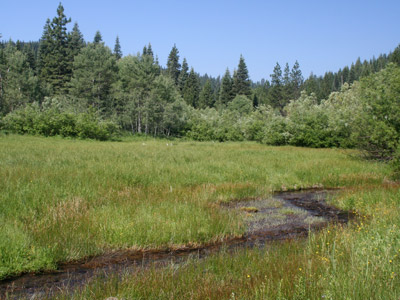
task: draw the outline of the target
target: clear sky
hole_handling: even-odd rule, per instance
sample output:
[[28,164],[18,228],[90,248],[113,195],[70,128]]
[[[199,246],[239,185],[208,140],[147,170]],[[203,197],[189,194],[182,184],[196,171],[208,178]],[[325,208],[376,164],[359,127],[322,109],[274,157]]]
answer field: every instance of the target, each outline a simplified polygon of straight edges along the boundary
[[[166,65],[168,54],[175,43],[182,58],[186,57],[190,66],[197,72],[214,76],[223,75],[227,67],[232,71],[237,66],[241,53],[244,57],[252,80],[257,81],[263,78],[269,79],[276,62],[280,62],[282,69],[287,61],[291,67],[297,59],[305,78],[312,72],[317,75],[321,75],[326,71],[336,71],[340,68],[353,62],[359,57],[363,60],[391,51],[400,44],[400,0],[329,1],[287,0],[283,1],[255,0],[240,1],[232,0],[204,0],[200,1],[180,0],[169,1],[153,0],[114,1],[106,0],[63,0],[66,16],[72,19],[69,30],[74,22],[78,23],[86,41],[92,41],[96,31],[100,30],[104,41],[110,48],[114,47],[116,35],[119,35],[123,55],[134,54],[143,49],[144,45],[150,42],[162,65]],[[5,40],[11,39],[27,41],[40,39],[46,19],[55,17],[59,1],[45,0],[3,0],[0,4],[0,32]]]

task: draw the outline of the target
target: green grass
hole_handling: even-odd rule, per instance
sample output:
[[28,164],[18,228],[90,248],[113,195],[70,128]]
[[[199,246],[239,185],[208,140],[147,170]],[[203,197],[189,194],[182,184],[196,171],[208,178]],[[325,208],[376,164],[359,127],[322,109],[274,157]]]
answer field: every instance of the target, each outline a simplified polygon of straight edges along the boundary
[[[172,141],[145,140],[117,142],[98,142],[9,135],[0,137],[0,278],[27,271],[56,268],[57,263],[124,248],[140,249],[157,248],[170,248],[207,243],[242,234],[244,230],[242,214],[221,208],[218,203],[234,200],[266,196],[273,191],[321,185],[325,187],[380,185],[389,174],[387,167],[378,163],[366,162],[351,156],[355,152],[342,150],[283,147],[270,147],[253,143],[207,143]],[[159,270],[152,275],[157,279]]]
[[[75,299],[103,299],[112,296],[122,299],[383,299],[400,299],[400,186],[384,186],[371,186],[369,190],[357,189],[344,191],[332,202],[343,207],[351,203],[360,208],[358,220],[346,226],[331,226],[320,232],[311,234],[308,239],[270,244],[264,249],[241,250],[234,254],[220,253],[201,261],[192,260],[181,266],[172,265],[163,269],[153,269],[126,276],[121,279],[113,277],[92,282],[79,293],[75,295]],[[60,294],[57,299],[69,299],[68,294]]]

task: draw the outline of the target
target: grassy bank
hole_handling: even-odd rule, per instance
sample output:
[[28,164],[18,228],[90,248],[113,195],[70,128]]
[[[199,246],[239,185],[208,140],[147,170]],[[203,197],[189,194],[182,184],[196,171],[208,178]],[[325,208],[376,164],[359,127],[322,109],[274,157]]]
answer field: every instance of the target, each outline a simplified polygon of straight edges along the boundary
[[[326,187],[376,185],[381,185],[389,170],[383,165],[359,160],[348,151],[327,149],[323,150],[287,147],[269,147],[252,143],[204,143],[159,141],[153,140],[130,142],[104,142],[69,140],[51,138],[12,136],[0,136],[0,278],[26,271],[56,268],[56,263],[123,248],[162,248],[216,241],[226,237],[242,234],[244,229],[239,215],[221,209],[215,204],[221,201],[269,195],[270,191],[322,185]],[[180,275],[185,280],[194,280],[197,273],[189,268]],[[293,251],[299,255],[305,251],[303,246],[288,246],[288,255]],[[213,268],[209,280],[220,273],[217,267]],[[222,262],[226,258],[222,255],[212,259]],[[245,283],[262,284],[246,278]],[[357,206],[357,200],[352,198],[350,204]],[[158,281],[158,273],[154,273],[152,278]],[[184,272],[193,272],[187,279]],[[350,205],[346,199],[341,205]],[[190,291],[190,284],[184,284],[186,288]],[[256,254],[269,259],[264,254]],[[169,276],[177,276],[174,271]],[[155,290],[154,295],[161,295]]]
[[[114,296],[120,299],[383,299],[399,299],[400,293],[400,186],[377,185],[343,191],[334,201],[337,205],[356,208],[359,214],[358,221],[353,221],[347,226],[332,226],[312,235],[307,240],[297,240],[272,244],[263,249],[241,250],[235,254],[221,253],[199,262],[194,260],[181,267],[171,266],[162,270],[151,270],[132,275],[127,275],[121,281],[114,278],[93,282],[75,297],[82,299],[102,299],[106,296]],[[60,295],[58,299],[68,299],[66,295]]]

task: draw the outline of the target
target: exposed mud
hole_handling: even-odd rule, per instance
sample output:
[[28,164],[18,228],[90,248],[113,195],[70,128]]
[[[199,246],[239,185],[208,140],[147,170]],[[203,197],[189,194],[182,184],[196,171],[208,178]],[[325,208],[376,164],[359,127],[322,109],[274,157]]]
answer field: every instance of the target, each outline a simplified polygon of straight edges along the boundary
[[88,283],[91,279],[112,274],[133,273],[148,267],[160,267],[172,264],[177,264],[186,260],[190,257],[202,258],[217,252],[222,249],[233,251],[238,248],[251,247],[261,247],[271,240],[281,240],[306,236],[309,231],[325,227],[330,222],[346,223],[354,214],[326,205],[325,199],[335,191],[319,190],[308,190],[306,191],[277,193],[268,199],[254,200],[235,202],[228,205],[228,209],[239,209],[245,216],[247,231],[243,237],[230,239],[225,241],[196,248],[189,247],[180,249],[157,251],[137,251],[123,250],[86,259],[77,262],[61,264],[57,271],[39,273],[33,274],[29,273],[18,277],[0,281],[0,298],[19,299],[37,299],[53,295],[61,289],[70,291],[72,294],[75,289]]

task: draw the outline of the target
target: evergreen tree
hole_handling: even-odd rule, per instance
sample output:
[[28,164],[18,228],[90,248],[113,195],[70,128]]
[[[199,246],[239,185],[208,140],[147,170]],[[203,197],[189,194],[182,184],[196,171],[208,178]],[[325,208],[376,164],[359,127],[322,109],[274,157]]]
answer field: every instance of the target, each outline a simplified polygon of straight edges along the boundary
[[223,78],[222,79],[219,97],[219,104],[225,106],[231,101],[232,101],[234,97],[233,90],[233,82],[230,74],[229,69],[227,69]]
[[187,104],[192,106],[193,107],[197,108],[199,105],[199,91],[200,89],[198,77],[195,72],[193,68],[191,68],[191,70],[187,79],[185,85],[183,92],[183,97]]
[[371,73],[371,65],[365,60],[363,63],[361,74],[361,77],[365,77],[370,75]]
[[250,82],[247,67],[245,63],[245,61],[242,55],[241,54],[240,58],[237,71],[234,73],[233,80],[233,91],[234,95],[244,95],[248,97],[251,95]]
[[74,57],[79,54],[80,50],[85,46],[85,42],[82,34],[77,23],[76,24],[75,22],[72,30],[68,35],[68,44],[70,52],[70,56],[72,63]]
[[278,62],[277,61],[275,68],[274,66],[273,74],[270,75],[271,79],[271,85],[274,86],[281,86],[283,85],[282,72],[281,68]]
[[36,74],[36,61],[34,52],[32,48],[26,46],[26,47],[23,48],[23,51],[27,58],[28,65],[31,70]]
[[94,37],[93,43],[96,44],[98,44],[102,42],[102,36],[100,32],[101,31],[96,31],[96,33]]
[[349,79],[350,71],[348,66],[347,66],[343,68],[341,81],[342,85],[346,82],[349,82]]
[[303,89],[308,95],[312,94],[316,95],[319,94],[319,84],[320,82],[316,75],[315,75],[312,73],[311,73],[308,79],[304,82]]
[[68,38],[66,26],[71,20],[66,18],[63,7],[60,3],[57,9],[57,16],[53,18],[52,22],[48,19],[46,23],[40,43],[39,59],[40,67],[40,71],[39,73],[42,80],[50,85],[54,93],[58,94],[64,92],[67,83],[71,77],[70,64],[70,57],[68,51]]
[[85,42],[82,34],[77,23],[75,23],[72,30],[68,35],[68,62],[69,60],[68,69],[68,73],[72,74],[73,62],[75,57],[80,53],[81,49],[85,46]]
[[354,82],[356,79],[356,73],[354,63],[352,63],[350,69],[348,83],[350,83],[350,84]]
[[290,70],[289,65],[290,64],[286,63],[284,70],[282,81],[283,85],[285,85],[285,86],[290,84]]
[[183,92],[186,81],[189,75],[188,71],[189,71],[188,63],[187,62],[186,58],[184,58],[182,64],[182,68],[179,74],[178,81],[178,87],[183,97]]
[[329,95],[334,89],[334,74],[331,72],[326,72],[321,82],[320,87],[319,94],[317,94],[317,98],[318,100],[327,99]]
[[290,99],[292,99],[292,87],[290,77],[290,70],[289,65],[290,64],[286,63],[283,74],[282,83],[283,86],[282,87],[283,92],[282,96],[285,100],[285,102],[289,102]]
[[398,46],[397,46],[395,50],[393,52],[390,58],[390,61],[400,66],[400,45]]
[[177,45],[174,45],[168,57],[167,66],[167,73],[174,81],[177,86],[178,84],[178,80],[181,66],[179,62],[179,52],[176,46]]
[[214,104],[214,96],[210,80],[207,80],[200,93],[199,98],[199,108],[201,108],[212,107]]
[[150,57],[154,57],[154,54],[152,48],[151,43],[149,43],[147,49],[147,55],[152,56]]
[[359,57],[356,62],[354,66],[355,78],[355,80],[359,80],[362,72],[362,65],[360,57]]
[[282,71],[280,66],[277,62],[275,68],[274,66],[273,74],[269,75],[271,76],[271,86],[269,95],[270,99],[270,102],[273,107],[277,108],[282,112],[285,105],[286,104],[284,100],[283,93],[283,86]]
[[304,79],[298,62],[297,59],[291,70],[290,77],[290,79],[292,87],[292,99],[297,99],[300,97],[300,93],[302,88],[303,82],[304,84]]
[[117,60],[120,60],[118,59],[122,58],[122,53],[120,44],[118,35],[117,35],[115,43],[114,50],[113,54],[114,54]]
[[142,53],[142,56],[147,56],[147,55],[154,58],[154,53],[153,53],[151,44],[149,42],[148,46],[144,46]]

